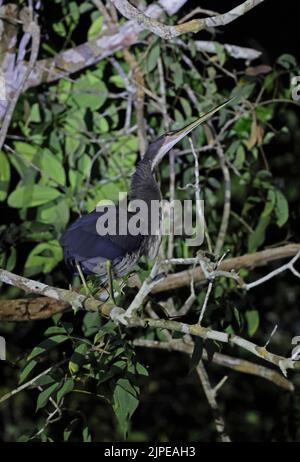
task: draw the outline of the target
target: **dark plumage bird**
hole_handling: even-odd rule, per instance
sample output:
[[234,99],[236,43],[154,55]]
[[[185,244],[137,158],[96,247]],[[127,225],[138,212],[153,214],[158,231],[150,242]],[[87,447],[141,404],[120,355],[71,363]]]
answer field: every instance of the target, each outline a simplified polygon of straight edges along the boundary
[[[122,277],[131,271],[142,255],[152,258],[156,256],[160,243],[159,226],[148,235],[139,234],[134,236],[130,231],[124,235],[120,234],[119,226],[123,216],[120,212],[120,206],[116,206],[117,233],[100,235],[97,226],[98,219],[103,215],[104,210],[98,211],[96,210],[79,218],[67,228],[61,238],[61,244],[63,248],[65,261],[68,267],[75,273],[82,272],[86,274],[95,274],[99,276],[102,282],[106,282],[108,278],[106,261],[110,261],[112,277]],[[155,177],[155,169],[166,153],[179,141],[190,132],[226,105],[230,101],[226,101],[187,126],[181,130],[165,133],[150,144],[144,156],[137,165],[131,183],[130,200],[138,199],[144,201],[150,211],[151,201],[161,201],[161,193]],[[137,213],[128,211],[127,219],[129,220]],[[151,215],[149,215],[149,227],[151,223]],[[110,206],[106,206],[106,214]]]

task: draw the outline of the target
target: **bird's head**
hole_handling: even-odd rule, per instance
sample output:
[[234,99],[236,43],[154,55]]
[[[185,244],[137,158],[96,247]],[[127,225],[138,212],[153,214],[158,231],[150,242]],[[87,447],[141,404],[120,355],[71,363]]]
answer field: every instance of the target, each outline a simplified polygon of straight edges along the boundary
[[151,161],[151,166],[152,170],[157,166],[164,156],[167,153],[182,139],[194,129],[210,118],[210,117],[232,101],[233,97],[232,99],[226,101],[200,117],[193,122],[181,129],[176,131],[171,131],[166,133],[155,140],[150,144],[146,153],[144,157]]

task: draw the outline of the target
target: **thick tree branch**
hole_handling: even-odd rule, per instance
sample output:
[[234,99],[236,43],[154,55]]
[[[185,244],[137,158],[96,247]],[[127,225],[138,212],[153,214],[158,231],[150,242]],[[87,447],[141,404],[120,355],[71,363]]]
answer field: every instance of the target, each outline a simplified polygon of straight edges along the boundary
[[46,319],[57,313],[63,312],[71,308],[69,303],[47,297],[38,297],[34,298],[26,298],[11,300],[0,300],[0,321],[31,321]]
[[[23,23],[24,36],[20,44],[17,64],[14,75],[14,80],[12,84],[17,87],[10,93],[8,100],[8,105],[6,106],[6,110],[4,114],[4,118],[0,133],[0,150],[2,149],[14,110],[20,96],[25,86],[27,80],[34,66],[38,56],[40,41],[40,29],[35,18],[34,19],[32,9],[28,8],[24,8],[21,12],[20,16],[21,16]],[[23,59],[26,51],[25,48],[31,36],[31,50],[29,62],[26,66],[24,72],[21,71],[20,66],[18,66]]]
[[[67,310],[73,304],[74,307],[84,307],[85,297],[75,292],[72,292],[61,289],[52,288],[56,293],[51,292],[50,287],[38,282],[29,280],[0,269],[0,280],[9,284],[14,285],[30,293],[44,295],[44,298],[31,298],[12,300],[0,300],[0,320],[5,321],[20,321],[44,319],[50,317],[55,313]],[[265,265],[269,262],[292,256],[296,256],[300,250],[300,244],[291,244],[281,247],[270,249],[225,260],[221,262],[215,275],[234,278],[240,285],[239,278],[232,270],[237,270],[241,268],[250,268]],[[208,276],[201,266],[167,276],[162,282],[156,281],[150,281],[150,287],[151,293],[158,293],[190,285],[193,282],[197,282],[206,281]],[[257,281],[245,285],[245,289],[250,289],[260,283],[265,281],[285,270],[290,270],[295,262],[293,259],[292,261],[265,276]],[[194,265],[196,258],[190,259],[179,259],[167,260],[166,263]],[[140,293],[132,305],[135,313],[143,297]],[[107,304],[103,304],[102,309],[104,315],[109,315],[110,311],[107,307]],[[96,309],[100,308],[94,302],[84,309]],[[149,288],[149,281],[144,281],[148,288],[147,293]]]
[[[246,254],[242,256],[227,259],[222,261],[218,269],[221,271],[225,271],[238,270],[242,268],[251,268],[265,265],[270,262],[284,258],[292,257],[298,253],[300,249],[300,244],[289,244],[287,245],[268,249],[250,254]],[[193,276],[194,278],[194,282],[206,281],[206,277],[201,267],[196,268],[183,271],[172,274],[168,276],[152,290],[152,293],[156,293],[163,292],[190,285]]]
[[[143,30],[142,26],[133,21],[128,21],[120,26],[117,32],[109,35],[105,32],[98,38],[61,52],[54,57],[38,60],[29,75],[22,88],[22,91],[35,87],[43,83],[50,83],[91,66],[115,53],[139,42],[139,33]],[[5,42],[0,43],[0,51],[3,55],[0,59],[0,67],[6,83],[7,102],[0,101],[0,120],[3,119],[8,103],[15,92],[14,84],[16,80],[14,76],[15,51],[17,34],[16,26],[10,26],[9,31],[5,32]],[[255,50],[226,44],[225,48],[229,55],[235,58],[239,58],[249,60],[256,59],[261,53]],[[198,51],[204,51],[208,53],[216,53],[214,42],[197,41],[195,43]],[[154,3],[147,8],[145,13],[156,19],[163,15],[163,9],[156,3]],[[173,14],[171,11],[179,9],[187,0],[172,1],[172,8],[165,8],[165,1],[159,1],[169,14]],[[17,7],[14,5],[5,5],[6,11],[9,12],[9,19],[15,20],[18,25]],[[27,73],[28,65],[26,62],[18,62],[18,74],[23,74]]]
[[[261,56],[262,52],[250,48],[242,47],[230,44],[223,44],[224,48],[230,57],[237,59],[241,59],[251,61],[256,59]],[[206,41],[195,41],[194,43],[197,50],[201,52],[205,52],[211,54],[216,53],[216,46],[214,42]]]
[[128,19],[132,20],[139,25],[164,39],[169,40],[188,32],[197,33],[205,28],[223,26],[228,24],[243,15],[256,6],[265,0],[247,0],[235,8],[226,13],[215,16],[202,19],[195,19],[184,23],[171,26],[166,25],[160,22],[156,19],[142,12],[132,5],[126,0],[111,0],[112,2],[122,15]]
[[[57,54],[55,57],[39,60],[32,69],[30,65],[23,61],[18,62],[18,76],[27,76],[22,87],[22,92],[26,90],[44,83],[49,83],[84,69],[111,55],[116,52],[136,43],[139,41],[139,34],[144,28],[131,21],[128,21],[120,26],[117,33],[111,35],[105,33],[95,40],[85,43]],[[3,40],[0,36],[0,50],[3,54],[0,58],[0,70],[5,80],[6,88],[6,101],[0,101],[0,121],[4,116],[7,110],[8,103],[12,98],[16,90],[15,86],[16,82],[15,74],[16,70],[15,65],[16,60],[15,51],[18,30],[15,26],[12,31],[6,32]],[[157,18],[163,14],[163,10],[156,2],[146,9],[146,13]],[[19,22],[18,10],[16,6],[6,5],[6,12],[12,20]],[[5,43],[1,42],[5,39]]]
[[144,283],[130,306],[126,310],[111,303],[104,303],[93,298],[84,296],[75,292],[48,286],[42,283],[28,279],[5,270],[0,269],[0,281],[18,287],[24,291],[46,296],[69,303],[76,310],[81,309],[92,311],[97,311],[104,316],[109,317],[117,323],[124,325],[129,328],[140,327],[144,328],[149,327],[166,329],[172,332],[176,332],[213,340],[223,343],[238,346],[254,355],[275,365],[286,375],[288,369],[299,369],[300,365],[299,361],[277,355],[267,351],[265,347],[261,347],[248,340],[242,338],[236,335],[233,335],[196,324],[191,325],[186,323],[169,320],[141,318],[137,314],[137,301],[139,301],[141,306],[144,301],[142,294],[145,299],[151,288],[151,283],[147,281]]
[[[215,364],[228,368],[235,371],[251,375],[257,376],[272,382],[276,385],[288,391],[294,391],[294,385],[288,380],[275,370],[266,367],[246,360],[215,352],[211,360]],[[191,342],[187,342],[184,340],[174,339],[164,342],[154,340],[142,339],[136,339],[132,342],[135,346],[172,351],[182,352],[189,355],[192,355],[194,348],[194,344]],[[203,351],[203,359],[208,362],[208,356],[206,351]]]

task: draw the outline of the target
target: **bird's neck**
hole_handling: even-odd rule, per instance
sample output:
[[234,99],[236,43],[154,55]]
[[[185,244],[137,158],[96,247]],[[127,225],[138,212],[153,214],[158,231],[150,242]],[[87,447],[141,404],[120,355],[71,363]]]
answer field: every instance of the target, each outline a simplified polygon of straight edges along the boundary
[[143,200],[149,204],[151,200],[161,200],[161,196],[158,184],[155,179],[154,174],[151,167],[151,162],[147,159],[143,158],[138,164],[135,172],[132,178],[131,187],[131,200],[138,199]]

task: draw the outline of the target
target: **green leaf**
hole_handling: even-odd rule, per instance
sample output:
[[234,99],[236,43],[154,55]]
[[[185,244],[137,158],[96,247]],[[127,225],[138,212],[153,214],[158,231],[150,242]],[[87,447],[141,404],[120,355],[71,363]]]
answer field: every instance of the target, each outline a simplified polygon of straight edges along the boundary
[[6,266],[6,270],[8,271],[12,271],[15,267],[17,258],[17,254],[16,249],[15,247],[11,247],[10,252],[10,254],[8,258],[7,259]]
[[271,105],[267,105],[269,106],[257,106],[255,111],[258,119],[262,122],[265,123],[269,121],[273,118],[274,107]]
[[58,23],[53,23],[52,28],[53,26],[53,29],[58,35],[62,37],[66,37],[66,30],[64,25],[63,22],[56,22]]
[[108,133],[109,131],[109,124],[107,120],[107,119],[101,116],[102,117],[97,118],[96,116],[94,123],[94,129],[95,131],[99,131],[101,134],[104,133]]
[[275,210],[277,219],[277,224],[280,228],[281,227],[287,222],[289,215],[289,206],[287,201],[285,197],[281,192],[281,191],[277,190],[276,193],[276,206]]
[[87,34],[89,42],[90,41],[95,39],[99,36],[102,29],[103,21],[103,16],[99,16],[91,25],[88,30],[88,34]]
[[114,75],[109,78],[109,82],[113,83],[115,86],[121,89],[124,89],[125,87],[125,82],[123,78],[119,75]]
[[53,240],[46,243],[41,243],[36,246],[30,253],[27,258],[24,269],[25,275],[29,277],[40,272],[46,274],[50,273],[55,266],[63,259],[63,252],[61,246],[57,240]]
[[10,165],[5,153],[2,151],[0,151],[0,201],[2,201],[6,199],[8,187],[9,187],[10,179]]
[[247,323],[248,333],[250,337],[252,337],[258,329],[260,320],[258,311],[256,310],[249,310],[247,311],[246,311],[245,315]]
[[44,336],[48,337],[48,336],[50,337],[54,335],[62,334],[65,335],[67,333],[65,328],[63,327],[55,326],[51,326],[44,332]]
[[219,63],[220,61],[221,66],[223,66],[226,60],[226,54],[224,46],[218,42],[214,42],[215,49],[218,57]]
[[158,41],[151,49],[148,55],[147,60],[147,72],[149,72],[149,73],[153,71],[157,65],[158,60],[160,55],[160,47]]
[[101,342],[103,337],[106,335],[111,335],[115,333],[116,331],[116,325],[113,321],[109,321],[103,326],[101,326],[101,328],[97,333],[95,336],[94,341],[95,344]]
[[72,431],[67,427],[64,431],[63,436],[63,440],[64,442],[68,442],[70,438],[71,434],[72,436]]
[[295,57],[289,54],[283,54],[277,59],[277,63],[279,64],[286,69],[290,69],[297,66],[297,63]]
[[53,200],[58,198],[61,194],[58,190],[48,186],[36,185],[27,185],[25,186],[21,186],[11,193],[8,198],[8,203],[10,207],[17,208],[26,208],[35,207],[39,205],[47,203]]
[[[137,152],[138,148],[138,138],[133,135],[124,135],[119,137],[111,146],[111,149],[114,154],[114,160],[116,155],[121,151],[122,157],[122,166],[128,168],[132,168],[136,159],[137,158],[132,156]],[[118,166],[118,161],[113,162]]]
[[72,89],[72,83],[69,81],[61,79],[58,83],[57,94],[58,101],[61,103],[63,103],[67,102],[67,101],[70,96]]
[[77,23],[80,17],[80,13],[79,8],[75,1],[71,1],[69,4],[70,13],[74,21]]
[[101,318],[99,314],[100,313],[95,313],[89,312],[85,314],[83,321],[82,329],[85,336],[85,337],[89,337],[97,332],[98,332],[101,327]]
[[70,99],[80,108],[88,108],[92,110],[98,110],[105,102],[107,98],[107,90],[106,86],[102,80],[95,76],[91,72],[77,79],[73,86],[72,94]]
[[240,117],[233,127],[232,130],[233,133],[238,135],[240,139],[241,138],[247,138],[248,140],[249,136],[251,127],[251,119],[247,116],[243,116],[245,117]]
[[45,387],[50,385],[57,381],[54,377],[49,374],[45,374],[47,375],[42,375],[42,376],[35,380],[35,385],[46,388]]
[[78,167],[77,167],[79,172],[82,173],[84,178],[88,177],[90,173],[92,165],[92,161],[90,157],[87,155],[82,155],[78,160]]
[[73,353],[69,362],[69,369],[71,373],[72,374],[76,374],[82,365],[86,363],[86,355],[89,349],[89,346],[85,343],[80,343],[75,349]]
[[136,373],[140,375],[146,376],[150,375],[149,374],[147,370],[141,363],[137,362],[135,367],[136,369]]
[[69,441],[70,438],[74,430],[75,429],[79,422],[79,418],[75,418],[68,424],[64,431],[63,437],[64,441]]
[[117,382],[114,390],[113,397],[113,408],[119,424],[122,433],[125,439],[128,431],[129,422],[134,412],[138,406],[139,402],[138,398],[139,394],[139,388],[131,384],[129,380],[124,378],[120,378]]
[[70,213],[69,204],[66,199],[63,199],[56,202],[58,203],[51,203],[43,205],[38,208],[37,215],[37,220],[42,223],[54,225],[57,230],[62,231],[66,226],[69,221],[70,217]]
[[239,310],[235,307],[233,307],[233,318],[237,325],[238,329],[241,329],[243,324],[241,316]]
[[41,342],[38,346],[34,347],[34,348],[27,358],[29,361],[52,349],[58,345],[69,339],[66,335],[57,335],[52,337]]
[[82,434],[83,436],[83,442],[91,442],[92,440],[91,435],[89,431],[88,427],[85,427],[83,430]]
[[183,70],[181,64],[180,65],[177,61],[170,66],[170,67],[173,73],[173,77],[176,89],[182,87],[184,78],[183,75]]
[[40,165],[39,165],[43,175],[53,180],[61,185],[65,185],[66,179],[65,171],[61,163],[48,149],[44,149],[41,156]]
[[237,149],[235,158],[234,163],[235,166],[238,170],[242,168],[245,161],[246,156],[245,153],[245,149],[243,145],[241,144],[240,144]]
[[36,411],[42,408],[46,405],[48,401],[51,396],[59,386],[59,383],[54,383],[40,393],[37,400],[37,404]]
[[261,216],[264,218],[270,216],[274,208],[276,201],[276,197],[274,189],[269,189],[268,191],[267,200],[263,211]]
[[59,403],[63,397],[67,394],[72,392],[75,384],[72,378],[67,378],[62,387],[58,390],[57,395],[57,402]]
[[248,248],[249,252],[253,252],[264,243],[266,229],[270,222],[270,216],[265,217],[261,216],[258,224],[254,231],[250,234],[248,241]]
[[39,105],[38,103],[34,103],[31,108],[29,119],[29,121],[35,123],[39,123],[41,122],[41,118]]
[[252,84],[247,84],[235,86],[231,93],[230,97],[235,97],[238,99],[234,101],[235,106],[237,103],[238,105],[239,100],[244,99],[248,99],[253,91],[255,87],[255,84],[250,83]]
[[38,153],[38,148],[32,144],[27,143],[20,141],[16,141],[14,144],[16,152],[29,161],[32,162],[37,155]]
[[192,117],[192,109],[190,104],[189,101],[184,98],[180,98],[180,101],[184,111],[187,118],[188,119]]
[[29,361],[22,370],[20,374],[19,381],[20,384],[24,382],[30,375],[33,370],[38,363],[37,361],[33,360]]
[[198,365],[200,360],[202,359],[204,342],[202,338],[198,337],[195,337],[194,340],[194,346],[191,358],[191,366],[190,371],[194,370]]

